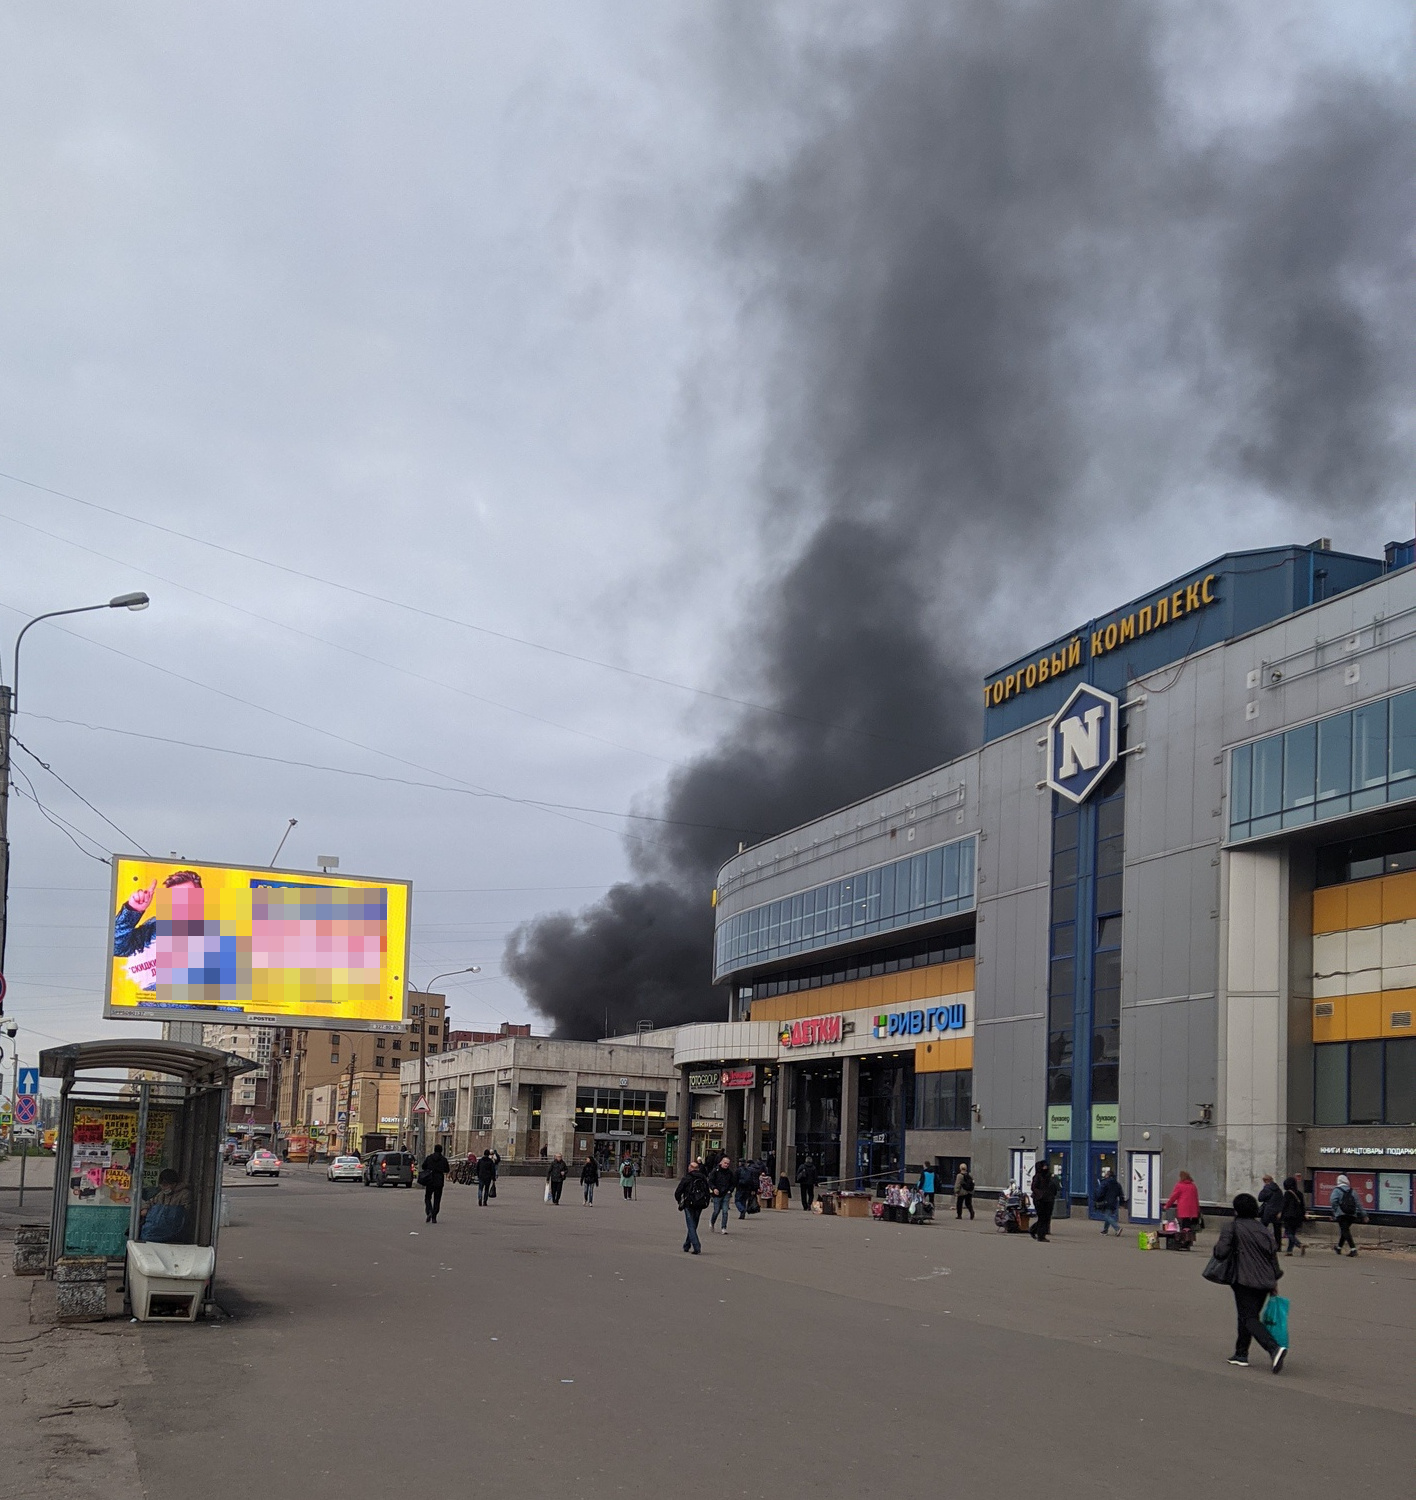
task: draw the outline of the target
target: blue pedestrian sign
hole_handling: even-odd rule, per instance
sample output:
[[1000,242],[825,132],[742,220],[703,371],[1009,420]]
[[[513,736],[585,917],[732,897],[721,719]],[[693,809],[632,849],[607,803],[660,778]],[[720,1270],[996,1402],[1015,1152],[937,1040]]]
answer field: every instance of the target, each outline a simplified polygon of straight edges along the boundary
[[1079,805],[1093,792],[1116,763],[1118,752],[1120,706],[1116,697],[1098,688],[1085,684],[1078,687],[1050,723],[1047,742],[1048,765],[1046,783],[1054,792]]
[[37,1068],[31,1067],[23,1067],[18,1070],[17,1096],[35,1095],[39,1094],[39,1072]]

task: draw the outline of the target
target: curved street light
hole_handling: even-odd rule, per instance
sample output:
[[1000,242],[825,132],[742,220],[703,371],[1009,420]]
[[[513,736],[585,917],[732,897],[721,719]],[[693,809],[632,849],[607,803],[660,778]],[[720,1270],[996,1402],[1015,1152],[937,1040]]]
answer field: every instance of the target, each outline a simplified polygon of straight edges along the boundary
[[[21,643],[31,627],[43,621],[59,617],[108,609],[127,609],[135,612],[147,608],[150,602],[148,593],[133,591],[115,596],[105,603],[46,612],[29,620],[17,634],[13,651],[11,684],[7,687],[0,683],[0,975],[3,975],[8,924],[9,851],[8,836],[8,808],[11,756],[12,720],[18,709],[18,684]],[[3,996],[0,996],[0,1014],[3,1014]]]

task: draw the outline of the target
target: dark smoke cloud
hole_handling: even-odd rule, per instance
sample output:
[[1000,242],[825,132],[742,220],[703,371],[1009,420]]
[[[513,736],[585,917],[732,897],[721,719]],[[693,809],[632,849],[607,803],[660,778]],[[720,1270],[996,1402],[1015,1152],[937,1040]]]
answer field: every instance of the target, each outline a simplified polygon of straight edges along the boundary
[[[944,761],[975,742],[980,672],[1007,653],[981,644],[978,619],[1033,621],[1005,645],[1021,650],[1079,550],[1126,527],[1163,524],[1165,509],[1205,486],[1281,505],[1296,523],[1390,506],[1406,461],[1397,424],[1414,384],[1406,354],[1415,130],[1409,89],[1332,76],[1309,79],[1264,125],[1200,132],[1177,105],[1186,80],[1164,75],[1157,8],[1115,0],[1052,0],[1052,4],[931,5],[902,9],[889,33],[826,53],[781,35],[773,86],[798,102],[805,141],[782,169],[745,188],[726,228],[726,250],[745,280],[745,334],[771,348],[765,394],[777,421],[763,479],[764,529],[806,523],[807,539],[767,586],[738,648],[783,716],[748,714],[710,751],[672,776],[661,800],[666,816],[759,838]],[[542,918],[512,935],[506,967],[559,1034],[589,1037],[645,1017],[664,1023],[723,1015],[724,1001],[709,985],[712,880],[736,840],[702,827],[670,830],[631,854],[640,878],[579,915]]]

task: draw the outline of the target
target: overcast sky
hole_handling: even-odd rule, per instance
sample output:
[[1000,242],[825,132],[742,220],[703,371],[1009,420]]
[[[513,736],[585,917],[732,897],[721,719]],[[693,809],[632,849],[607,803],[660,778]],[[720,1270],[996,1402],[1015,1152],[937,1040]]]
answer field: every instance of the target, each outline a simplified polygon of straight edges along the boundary
[[[82,830],[86,854],[22,795],[13,796],[9,1001],[26,1057],[50,1042],[101,1035],[109,850],[264,864],[295,817],[281,863],[308,868],[333,853],[345,870],[414,881],[413,981],[480,962],[478,979],[447,982],[458,1026],[526,1019],[523,997],[499,972],[505,934],[537,912],[584,905],[629,871],[622,817],[731,723],[731,705],[668,683],[753,699],[752,602],[800,537],[764,498],[774,459],[771,302],[727,229],[816,127],[821,100],[802,101],[803,57],[874,44],[905,10],[650,4],[338,4],[8,6],[0,25],[0,584],[0,643],[33,614],[145,588],[153,607],[37,626],[25,642],[18,738],[99,811],[91,810],[19,750],[15,761],[49,810]],[[1166,42],[1179,120],[1197,139],[1276,118],[1298,79],[1328,65],[1388,87],[1412,66],[1407,7],[1351,3],[1267,8],[1262,27],[1214,5]],[[1190,477],[1179,503],[1120,513],[1085,565],[1028,593],[976,601],[997,662],[1227,547],[1294,539],[1283,502],[1255,492],[1240,506]],[[1408,509],[1389,502],[1313,521],[1341,545],[1365,551],[1413,530]],[[1106,484],[1154,483],[1144,463],[1099,465]],[[565,805],[556,810],[471,794],[475,790]]]

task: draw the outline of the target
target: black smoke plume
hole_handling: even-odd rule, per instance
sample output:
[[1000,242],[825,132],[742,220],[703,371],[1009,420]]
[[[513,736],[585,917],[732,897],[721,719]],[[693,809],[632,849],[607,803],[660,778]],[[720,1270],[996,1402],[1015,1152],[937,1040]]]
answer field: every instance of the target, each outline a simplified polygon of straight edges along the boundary
[[1409,344],[1415,127],[1411,81],[1293,67],[1252,80],[1260,101],[1236,123],[1204,105],[1227,66],[1226,28],[1264,59],[1285,45],[1284,15],[1265,9],[1272,47],[1253,43],[1251,7],[1204,11],[1214,56],[1179,56],[1162,7],[1119,0],[930,4],[894,9],[890,26],[845,43],[790,24],[748,27],[757,84],[794,103],[802,143],[781,168],[744,187],[724,232],[727,259],[744,282],[744,343],[765,353],[775,431],[763,469],[764,537],[805,524],[806,541],[781,566],[738,644],[779,715],[748,712],[714,748],[669,778],[664,814],[691,823],[631,849],[637,876],[585,911],[526,923],[508,941],[506,968],[560,1036],[723,1016],[726,1000],[710,986],[711,890],[719,864],[744,840],[786,828],[948,759],[977,741],[980,673],[1040,638],[1042,619],[1071,623],[1065,586],[1175,507],[1216,503],[1217,525],[1253,506],[1315,528],[1391,513],[1409,446],[1400,427],[1413,389]]

